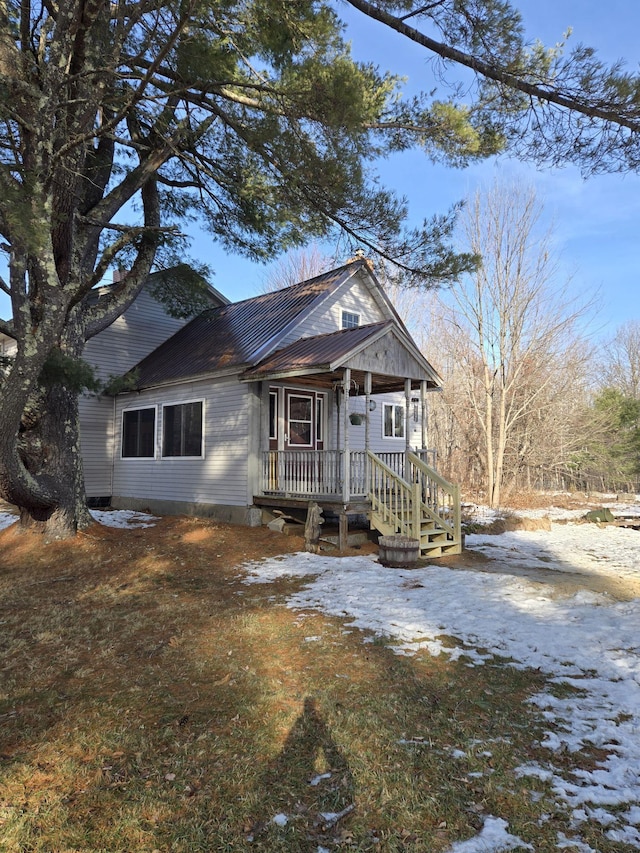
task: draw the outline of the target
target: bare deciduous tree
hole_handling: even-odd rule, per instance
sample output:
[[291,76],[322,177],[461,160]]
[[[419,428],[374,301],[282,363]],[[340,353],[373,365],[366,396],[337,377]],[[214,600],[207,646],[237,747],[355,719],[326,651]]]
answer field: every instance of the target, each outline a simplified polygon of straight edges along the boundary
[[312,278],[331,268],[336,261],[323,251],[317,243],[313,243],[303,249],[291,251],[280,258],[268,268],[261,284],[261,290],[266,293],[281,289]]
[[640,321],[634,320],[626,322],[618,328],[612,340],[608,342],[602,355],[602,385],[619,388],[625,395],[636,400],[640,399]]
[[535,443],[539,445],[564,394],[575,385],[575,376],[585,363],[586,351],[577,333],[577,324],[587,305],[574,303],[557,283],[557,267],[548,233],[539,235],[541,208],[532,189],[494,185],[486,194],[478,193],[468,206],[463,226],[470,249],[482,256],[482,266],[441,300],[441,330],[438,337],[438,349],[452,364],[446,393],[458,420],[461,440],[472,457],[475,453],[480,462],[490,506],[499,505],[506,469],[514,475],[531,455]]

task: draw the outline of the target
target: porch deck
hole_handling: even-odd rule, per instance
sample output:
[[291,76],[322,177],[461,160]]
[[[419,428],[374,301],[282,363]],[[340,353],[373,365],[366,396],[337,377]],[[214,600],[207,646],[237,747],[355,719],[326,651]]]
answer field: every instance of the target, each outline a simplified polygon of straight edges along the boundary
[[341,550],[347,541],[349,516],[366,513],[371,527],[386,535],[401,534],[418,539],[422,556],[438,556],[448,553],[460,553],[462,542],[460,519],[460,503],[458,487],[445,481],[423,458],[434,456],[433,451],[391,452],[376,455],[370,451],[267,451],[263,457],[263,493],[253,498],[257,506],[303,510],[312,501],[318,503],[324,511],[330,510],[339,516]]

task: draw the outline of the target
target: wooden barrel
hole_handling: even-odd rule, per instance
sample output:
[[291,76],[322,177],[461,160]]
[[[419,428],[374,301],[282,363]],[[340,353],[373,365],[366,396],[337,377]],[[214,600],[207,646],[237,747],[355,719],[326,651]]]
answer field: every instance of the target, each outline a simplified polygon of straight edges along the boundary
[[419,540],[410,537],[401,535],[381,536],[378,541],[379,549],[379,562],[384,566],[403,568],[412,566],[416,564],[419,558]]

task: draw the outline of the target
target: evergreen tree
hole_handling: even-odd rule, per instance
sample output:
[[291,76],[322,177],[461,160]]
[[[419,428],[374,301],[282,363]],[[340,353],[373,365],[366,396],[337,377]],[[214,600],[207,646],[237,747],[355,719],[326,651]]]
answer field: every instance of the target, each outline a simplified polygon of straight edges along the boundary
[[[455,255],[446,245],[452,217],[443,215],[413,230],[403,229],[406,204],[376,183],[370,161],[391,150],[416,143],[435,158],[446,138],[446,155],[459,164],[499,149],[502,142],[491,126],[451,104],[445,108],[422,97],[401,109],[395,77],[353,61],[331,4],[314,0],[205,0],[115,3],[110,0],[8,1],[0,6],[0,227],[9,261],[9,280],[0,284],[11,299],[13,320],[0,328],[17,341],[17,352],[1,383],[0,495],[21,507],[23,520],[43,522],[51,535],[64,535],[87,523],[78,436],[76,367],[86,341],[112,323],[134,300],[153,265],[167,266],[183,256],[182,223],[199,218],[224,248],[259,260],[337,228],[353,239],[397,261],[407,275],[424,274],[445,281],[473,263],[472,257]],[[103,299],[95,300],[91,290],[115,264],[128,271]]]
[[586,469],[592,475],[598,476],[608,488],[623,489],[634,488],[640,474],[640,400],[628,396],[618,388],[610,387],[602,390],[594,399],[594,416],[604,427],[596,440],[592,441],[588,449],[589,453]]
[[[371,163],[391,151],[419,144],[428,156],[459,166],[510,144],[539,159],[580,162],[587,169],[636,167],[639,89],[636,78],[600,64],[591,50],[578,50],[565,61],[560,51],[525,46],[519,14],[504,0],[438,0],[432,3],[349,0],[363,14],[377,17],[445,59],[474,69],[480,80],[474,99],[423,95],[403,102],[394,76],[352,61],[334,5],[326,0],[149,0],[127,3],[108,0],[6,0],[0,7],[0,231],[9,261],[9,279],[0,286],[11,298],[13,321],[0,327],[17,341],[17,352],[0,385],[0,495],[21,507],[23,518],[44,522],[48,533],[64,535],[87,522],[78,439],[76,368],[70,369],[88,339],[105,328],[133,302],[153,265],[167,265],[184,256],[181,227],[186,220],[201,219],[224,248],[259,260],[338,228],[350,238],[396,262],[409,280],[448,281],[475,264],[472,256],[456,256],[448,246],[452,216],[437,217],[416,229],[405,231],[406,204],[376,182]],[[129,270],[103,300],[95,301],[90,293],[111,266]],[[426,38],[421,22],[441,33],[441,40]]]

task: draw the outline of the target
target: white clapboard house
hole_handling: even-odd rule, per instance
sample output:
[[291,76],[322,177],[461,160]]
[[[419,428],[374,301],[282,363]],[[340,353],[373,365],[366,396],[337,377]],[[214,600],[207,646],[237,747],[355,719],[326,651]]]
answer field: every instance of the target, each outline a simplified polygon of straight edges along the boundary
[[458,489],[436,474],[434,455],[427,447],[427,405],[429,393],[440,388],[439,377],[417,347],[365,260],[357,260],[293,286],[232,304],[211,288],[211,307],[188,322],[171,318],[148,286],[122,318],[86,344],[85,357],[103,377],[134,371],[135,389],[110,397],[84,396],[81,406],[81,433],[88,500],[119,508],[146,509],[160,513],[190,513],[253,526],[261,523],[264,510],[291,512],[314,502],[339,518],[345,531],[350,516],[367,516],[372,527],[385,535],[400,533],[420,540],[422,554],[458,553],[461,545]]

